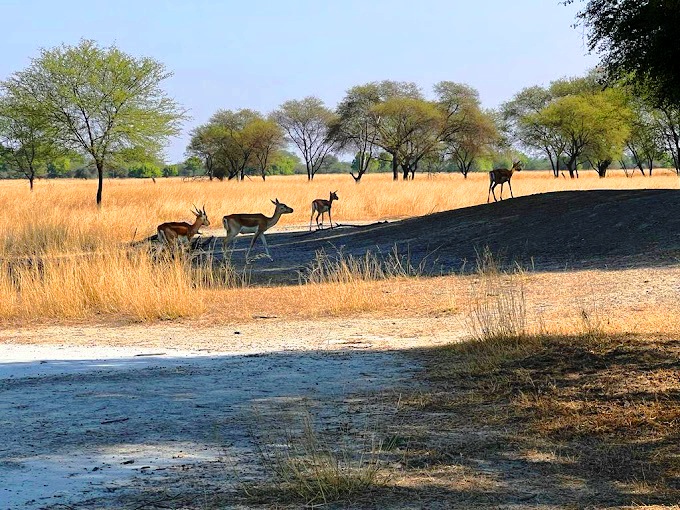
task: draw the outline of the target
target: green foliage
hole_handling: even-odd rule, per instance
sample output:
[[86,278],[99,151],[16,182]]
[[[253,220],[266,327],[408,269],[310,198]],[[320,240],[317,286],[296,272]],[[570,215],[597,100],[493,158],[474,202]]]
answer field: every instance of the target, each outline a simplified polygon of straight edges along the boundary
[[595,93],[588,92],[560,97],[554,101],[538,113],[536,121],[547,128],[564,142],[564,152],[567,158],[567,167],[572,173],[579,162],[588,161],[594,166],[599,166],[597,162],[611,161],[619,157],[630,132],[632,113],[625,103],[625,97],[620,89],[608,89]]
[[127,175],[128,177],[137,178],[153,178],[162,176],[161,168],[157,165],[152,163],[146,162],[142,162],[131,165],[128,170]]
[[258,112],[246,109],[236,111],[226,110],[218,110],[206,124],[192,130],[192,137],[186,152],[203,160],[211,178],[243,179],[248,169],[255,169],[264,178],[269,169],[271,156],[283,145],[284,136],[281,129],[273,119],[265,118]]
[[654,99],[656,106],[669,105],[680,105],[680,46],[677,40],[677,28],[680,24],[680,3],[676,0],[669,1],[649,0],[589,0],[584,9],[579,12],[578,18],[588,31],[589,50],[602,54],[602,64],[612,82],[624,79],[634,85],[638,93],[650,94]]
[[273,155],[270,172],[274,175],[294,175],[296,168],[301,167],[301,160],[296,154],[283,150],[279,150]]
[[32,190],[35,177],[45,175],[47,168],[47,163],[58,154],[55,142],[56,133],[46,117],[41,114],[35,101],[23,90],[3,83],[0,90],[0,153],[6,165],[25,176],[29,181]]
[[99,180],[97,203],[101,203],[104,168],[117,165],[116,159],[131,150],[141,150],[147,154],[158,155],[167,137],[178,134],[181,122],[185,116],[184,111],[160,89],[160,83],[171,75],[163,65],[151,58],[135,58],[112,46],[104,49],[91,40],[82,40],[77,46],[64,45],[51,49],[46,49],[24,70],[13,75],[2,85],[14,94],[30,99],[30,103],[36,114],[50,126],[59,146],[65,149],[82,152],[90,157],[98,172]]

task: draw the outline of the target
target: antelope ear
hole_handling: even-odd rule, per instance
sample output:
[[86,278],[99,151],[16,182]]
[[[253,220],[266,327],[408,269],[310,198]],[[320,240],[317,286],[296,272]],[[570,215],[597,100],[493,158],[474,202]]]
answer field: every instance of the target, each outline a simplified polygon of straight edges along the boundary
[[273,203],[272,204],[276,205],[277,201],[278,202],[278,198],[276,203],[274,200],[269,200]]

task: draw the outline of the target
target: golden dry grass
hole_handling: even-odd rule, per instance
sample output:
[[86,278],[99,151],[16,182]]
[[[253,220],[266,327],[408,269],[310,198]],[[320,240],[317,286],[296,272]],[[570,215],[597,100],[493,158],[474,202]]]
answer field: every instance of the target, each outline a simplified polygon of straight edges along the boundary
[[[129,251],[127,244],[154,234],[157,223],[173,220],[191,220],[191,204],[204,205],[212,224],[204,232],[222,236],[221,216],[235,212],[272,212],[271,199],[277,198],[295,209],[295,213],[283,217],[277,228],[307,228],[311,201],[337,189],[340,200],[333,205],[335,222],[366,222],[407,217],[486,203],[487,174],[471,174],[467,180],[458,174],[418,175],[414,182],[393,182],[388,174],[366,176],[359,186],[346,175],[318,175],[312,183],[303,176],[274,177],[236,182],[183,181],[179,179],[137,180],[106,180],[103,208],[94,206],[95,181],[70,180],[39,181],[31,194],[25,181],[0,181],[0,205],[4,212],[0,220],[3,235],[0,248],[3,270],[0,274],[0,319],[7,321],[82,320],[111,317],[143,321],[203,316],[219,320],[246,320],[257,313],[307,317],[377,311],[387,313],[408,310],[423,314],[423,303],[435,311],[460,309],[461,303],[452,303],[450,295],[434,291],[443,281],[417,280],[400,278],[388,283],[357,280],[281,289],[251,289],[216,287],[191,274],[185,261],[176,258],[159,264],[151,253]],[[658,171],[654,178],[627,178],[615,170],[607,179],[600,179],[592,172],[583,172],[580,180],[555,179],[547,172],[520,172],[513,177],[515,196],[564,190],[615,188],[677,188],[679,183],[675,173]],[[417,286],[416,294],[406,295],[402,289]],[[462,288],[469,284],[458,281],[453,286]]]

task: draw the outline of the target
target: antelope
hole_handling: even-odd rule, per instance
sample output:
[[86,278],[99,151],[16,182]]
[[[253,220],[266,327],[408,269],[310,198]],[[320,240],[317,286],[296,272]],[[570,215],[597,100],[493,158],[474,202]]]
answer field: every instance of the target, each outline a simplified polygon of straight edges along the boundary
[[157,227],[158,239],[165,244],[170,245],[175,242],[189,243],[192,237],[199,233],[199,229],[203,226],[209,226],[210,224],[204,205],[201,211],[194,204],[194,210],[191,212],[196,216],[196,220],[191,224],[184,222],[167,222],[162,224]]
[[509,185],[511,193],[511,197],[515,198],[512,192],[511,181],[512,176],[515,171],[521,171],[521,161],[513,162],[513,166],[509,169],[504,168],[491,170],[489,173],[490,182],[489,191],[487,199],[488,204],[492,193],[496,202],[497,200],[494,189],[499,183],[501,186],[500,199],[502,200],[503,185],[507,182]]
[[246,213],[240,213],[224,216],[222,222],[227,234],[223,242],[223,249],[226,253],[226,246],[240,233],[255,233],[246,254],[246,262],[249,262],[249,254],[257,238],[261,236],[267,256],[270,260],[273,260],[269,252],[266,240],[264,233],[278,222],[282,214],[294,213],[294,210],[285,204],[277,200],[272,202],[275,206],[275,211],[271,218],[259,213],[250,214]]
[[[337,195],[337,191],[334,192],[331,192],[329,200],[321,199],[316,199],[312,202],[312,206],[310,220],[309,229],[311,232],[312,226],[312,219],[316,211],[317,215],[316,220],[318,230],[323,224],[323,217],[324,213],[328,212],[330,223],[330,228],[333,229],[331,213],[332,202],[339,199]],[[319,223],[319,216],[321,216],[321,226]]]

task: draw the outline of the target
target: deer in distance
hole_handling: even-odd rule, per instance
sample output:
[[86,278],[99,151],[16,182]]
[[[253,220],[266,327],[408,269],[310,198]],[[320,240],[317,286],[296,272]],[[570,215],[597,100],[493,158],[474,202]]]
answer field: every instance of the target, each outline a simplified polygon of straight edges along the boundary
[[[331,212],[332,202],[339,199],[337,195],[337,191],[333,192],[330,192],[329,200],[321,199],[317,199],[313,200],[312,204],[309,228],[310,232],[312,229],[312,219],[316,211],[317,215],[316,220],[317,225],[317,229],[322,228],[323,222],[323,217],[326,212],[328,213],[330,224],[330,228],[333,229]],[[319,218],[321,215],[321,225],[319,222]]]
[[510,188],[511,198],[515,198],[512,192],[511,181],[512,176],[515,171],[521,171],[521,161],[515,161],[510,169],[503,168],[491,170],[489,173],[490,182],[489,191],[487,199],[487,203],[489,203],[491,194],[493,193],[494,201],[498,201],[495,195],[495,187],[499,184],[501,185],[500,198],[502,201],[503,185],[507,182]]
[[265,248],[266,256],[271,260],[273,260],[269,252],[268,247],[264,233],[278,222],[282,214],[294,213],[293,209],[277,199],[271,202],[275,205],[275,210],[272,218],[259,213],[239,213],[228,215],[223,217],[223,225],[227,234],[223,242],[223,249],[226,254],[226,246],[240,233],[255,233],[246,254],[246,262],[249,262],[249,258],[250,252],[256,240],[261,237]]
[[157,232],[159,241],[170,246],[178,242],[188,244],[195,235],[199,233],[199,229],[203,226],[209,226],[210,224],[204,207],[199,210],[194,204],[192,212],[197,218],[192,225],[186,222],[168,222],[158,225]]

